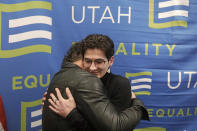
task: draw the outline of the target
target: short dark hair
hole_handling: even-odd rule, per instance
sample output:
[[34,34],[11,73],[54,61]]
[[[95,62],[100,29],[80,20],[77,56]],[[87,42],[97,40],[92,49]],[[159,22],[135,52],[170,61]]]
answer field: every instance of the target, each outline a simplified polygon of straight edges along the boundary
[[108,60],[113,56],[114,52],[114,44],[113,40],[109,37],[105,35],[101,34],[91,34],[89,35],[82,40],[82,45],[83,43],[82,50],[82,55],[84,58],[84,55],[87,49],[98,49],[102,50],[105,54]]
[[64,66],[66,62],[71,62],[72,63],[81,59],[82,59],[82,44],[79,42],[77,42],[73,44],[72,45],[68,51],[67,51],[66,55],[65,55],[63,60],[62,63],[61,67],[63,67]]

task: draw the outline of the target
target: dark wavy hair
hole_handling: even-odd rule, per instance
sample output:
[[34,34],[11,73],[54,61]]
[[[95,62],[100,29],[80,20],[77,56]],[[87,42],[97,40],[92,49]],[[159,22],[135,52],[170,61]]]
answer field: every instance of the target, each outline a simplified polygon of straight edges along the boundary
[[79,42],[77,42],[73,44],[72,45],[69,50],[68,50],[66,55],[65,55],[63,60],[62,63],[61,67],[63,67],[64,66],[66,62],[71,62],[72,63],[81,59],[82,59],[82,44]]
[[111,38],[105,35],[101,34],[91,34],[89,35],[82,40],[82,45],[83,43],[82,50],[82,55],[84,58],[84,55],[87,49],[98,49],[102,50],[105,54],[108,60],[114,55],[114,43]]

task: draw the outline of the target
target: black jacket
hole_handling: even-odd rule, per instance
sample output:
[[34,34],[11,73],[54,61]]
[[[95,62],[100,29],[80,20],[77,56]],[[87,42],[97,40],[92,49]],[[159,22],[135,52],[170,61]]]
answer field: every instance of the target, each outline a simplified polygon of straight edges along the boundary
[[[95,76],[87,72],[82,70],[77,66],[68,62],[67,65],[63,68],[56,74],[52,80],[49,88],[47,93],[47,100],[49,98],[50,92],[55,93],[54,88],[59,88],[64,98],[66,98],[65,93],[65,87],[69,87],[77,104],[77,108],[82,114],[89,123],[96,129],[102,131],[127,131],[133,129],[138,123],[144,115],[145,112],[146,117],[144,118],[148,119],[147,113],[142,102],[137,99],[133,102],[133,106],[120,112],[118,112],[114,106],[107,97],[106,91],[104,90],[102,82]],[[46,99],[43,109],[43,120],[42,118],[43,131],[74,131],[77,129],[65,119],[59,116],[52,111],[48,107],[49,103]]]
[[112,74],[111,71],[110,73],[106,73],[101,79],[102,82],[104,86],[104,90],[106,90],[107,96],[111,102],[117,110],[117,111],[121,111],[129,107],[130,107],[131,99],[131,88],[130,83],[128,79],[119,75]]

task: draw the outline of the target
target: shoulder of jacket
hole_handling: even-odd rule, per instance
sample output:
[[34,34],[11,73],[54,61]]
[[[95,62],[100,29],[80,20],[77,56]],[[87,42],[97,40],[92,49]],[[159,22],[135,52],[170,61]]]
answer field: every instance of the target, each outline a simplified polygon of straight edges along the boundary
[[59,78],[65,81],[64,85],[69,85],[75,87],[81,84],[92,84],[92,82],[96,82],[100,80],[94,75],[90,73],[79,68],[73,68],[73,69],[66,71],[68,72],[62,72],[59,77]]
[[124,77],[120,75],[114,74],[112,74],[112,79],[115,81],[120,81],[124,82],[129,81],[128,78]]

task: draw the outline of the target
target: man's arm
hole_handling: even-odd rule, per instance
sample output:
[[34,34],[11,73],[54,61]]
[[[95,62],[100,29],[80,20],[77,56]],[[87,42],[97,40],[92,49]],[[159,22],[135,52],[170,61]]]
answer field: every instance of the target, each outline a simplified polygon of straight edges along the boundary
[[123,111],[119,112],[118,112],[110,101],[106,96],[104,92],[103,86],[100,80],[95,77],[89,76],[87,77],[83,77],[87,79],[84,79],[80,80],[79,84],[72,88],[72,93],[74,93],[74,97],[76,101],[77,105],[78,108],[85,118],[96,130],[109,131],[128,131],[134,128],[138,123],[141,119],[143,115],[143,106],[144,108],[143,102],[137,99],[134,100],[133,105],[133,106]]
[[[84,131],[92,131],[93,129],[88,122],[84,118],[77,109],[76,106],[76,104],[72,95],[69,89],[70,88],[66,88],[65,92],[68,97],[68,99],[64,99],[61,94],[58,88],[54,89],[56,90],[57,98],[53,95],[55,94],[51,94],[51,99],[49,99],[49,101],[51,104],[52,105],[48,107],[59,115],[63,117],[68,122],[72,125],[76,127],[77,130]],[[136,97],[134,93],[132,92],[131,98],[132,102],[132,106],[138,105]],[[56,101],[55,103],[53,102]],[[44,95],[42,96],[44,97]],[[44,98],[42,99],[44,100]]]
[[[50,102],[49,108],[59,115],[63,117],[69,123],[78,130],[83,131],[92,131],[93,129],[88,122],[84,118],[77,109],[76,106],[76,104],[72,95],[68,87],[67,89],[66,87],[65,91],[66,95],[68,98],[69,99],[64,99],[61,94],[58,88],[55,88],[57,96],[57,99],[53,93],[50,94],[51,98],[51,99],[47,100]],[[43,98],[44,101],[46,98]],[[44,95],[42,96],[44,97]]]
[[89,77],[83,77],[87,79],[82,79],[78,86],[74,89],[75,91],[75,95],[74,97],[78,106],[78,108],[83,115],[96,129],[104,131],[125,131],[134,129],[141,119],[143,115],[143,109],[144,105],[143,102],[137,99],[137,105],[135,104],[131,107],[127,109],[120,112],[117,112],[117,111],[113,105],[107,97],[104,92],[103,86],[100,80],[95,77],[91,76],[87,76]]

